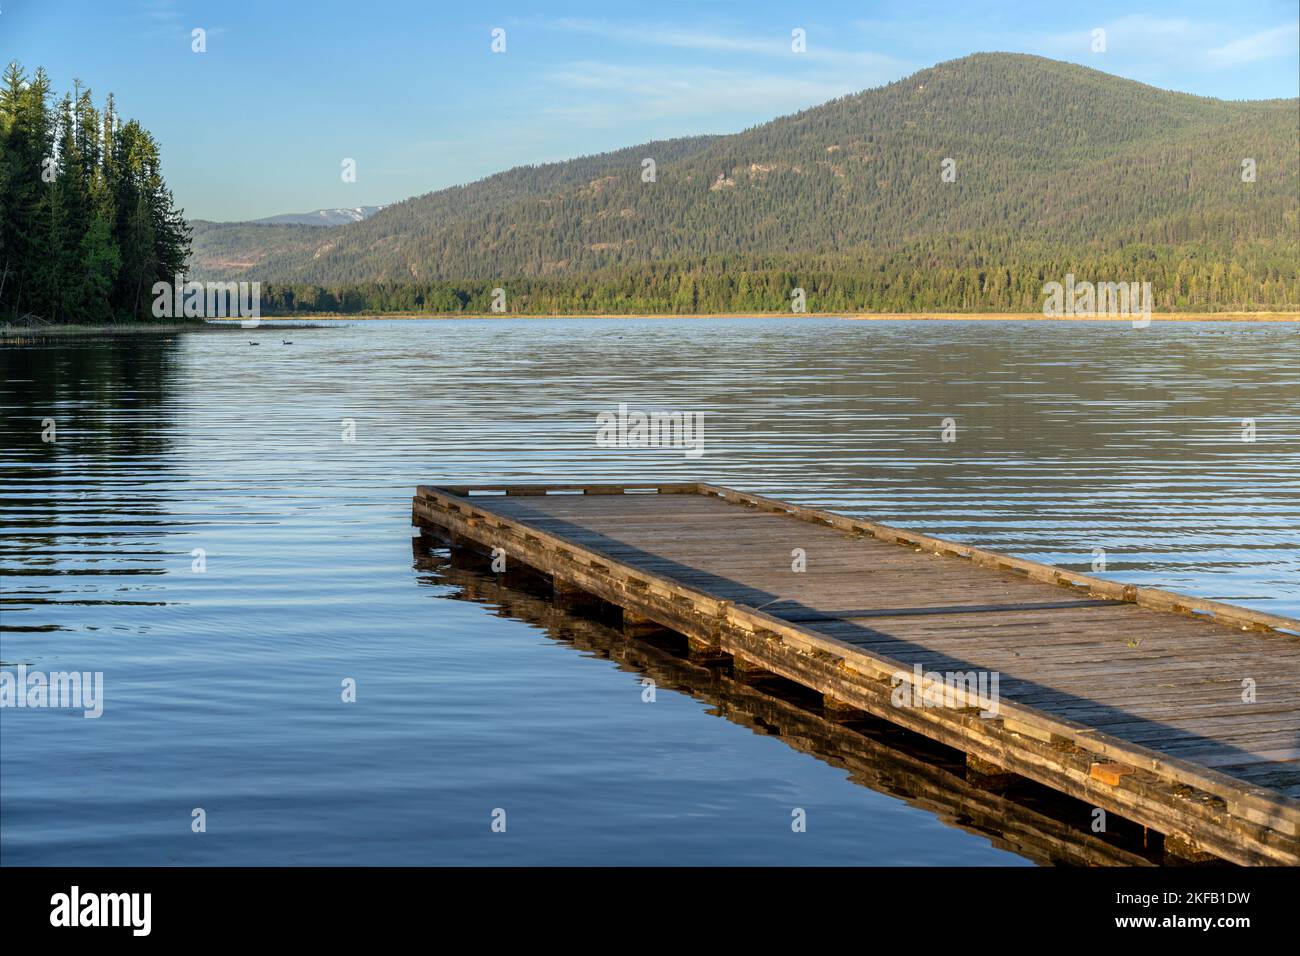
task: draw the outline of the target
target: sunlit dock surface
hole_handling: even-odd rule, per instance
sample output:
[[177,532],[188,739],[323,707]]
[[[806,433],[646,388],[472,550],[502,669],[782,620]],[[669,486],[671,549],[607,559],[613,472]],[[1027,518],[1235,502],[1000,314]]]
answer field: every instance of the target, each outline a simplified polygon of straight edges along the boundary
[[[733,678],[709,692],[781,717],[787,739],[823,741],[800,749],[852,751],[848,768],[870,786],[892,771],[876,764],[880,746],[851,725],[893,725],[964,756],[960,773],[913,757],[904,798],[933,802],[940,817],[973,814],[979,830],[1000,832],[1031,860],[1073,862],[1196,861],[1214,857],[1243,864],[1300,862],[1300,621],[1156,589],[1135,587],[870,522],[705,484],[420,486],[414,500],[414,520],[434,542],[494,557],[497,571],[540,575],[549,580],[556,610],[586,607],[619,617],[628,641],[667,630],[681,635],[692,667],[725,667]],[[1079,802],[1085,830],[996,795],[1020,777]],[[813,710],[771,703],[754,689],[777,679],[804,690],[817,705]],[[1090,836],[1098,811],[1105,811],[1107,839]],[[544,620],[547,612],[532,601],[524,617]],[[637,667],[648,652],[627,650]],[[656,657],[645,668],[670,666]]]

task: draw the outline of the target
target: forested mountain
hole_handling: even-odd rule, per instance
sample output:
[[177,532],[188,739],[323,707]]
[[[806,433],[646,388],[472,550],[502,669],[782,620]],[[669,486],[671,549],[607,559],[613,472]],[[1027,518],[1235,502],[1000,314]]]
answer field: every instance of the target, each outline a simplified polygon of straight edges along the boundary
[[[707,146],[719,137],[703,136],[654,143],[558,163],[514,168],[464,186],[453,187],[382,208],[368,219],[382,215],[389,223],[381,234],[410,232],[420,229],[422,224],[497,212],[523,200],[560,194],[607,175],[634,167],[640,176],[640,163],[649,148],[662,163],[682,158]],[[195,252],[192,271],[211,277],[228,277],[254,269],[245,278],[284,277],[297,257],[312,255],[341,237],[342,231],[322,232],[300,224],[275,224],[262,220],[228,223],[194,220]]]
[[81,86],[55,101],[47,75],[40,69],[30,76],[16,63],[9,64],[0,81],[0,317],[7,320],[27,317],[56,322],[96,322],[148,316],[154,281],[172,279],[184,266],[189,253],[188,229],[161,175],[159,149],[153,137],[134,120],[123,122],[110,94],[102,110],[96,108],[90,89]]
[[[522,168],[392,205],[362,222],[333,228],[198,224],[192,270],[197,276],[273,280],[272,307],[484,309],[492,286],[507,289],[509,311],[709,311],[787,307],[790,287],[805,287],[810,311],[853,309],[1037,309],[1044,279],[1151,280],[1158,308],[1294,308],[1299,299],[1300,116],[1296,100],[1227,102],[1165,91],[1070,64],[1025,55],[980,53],[732,135],[659,142],[563,163]],[[655,159],[655,182],[643,179],[643,158]],[[1255,180],[1243,181],[1244,160],[1254,160]],[[952,159],[953,181],[943,180],[944,159]]]

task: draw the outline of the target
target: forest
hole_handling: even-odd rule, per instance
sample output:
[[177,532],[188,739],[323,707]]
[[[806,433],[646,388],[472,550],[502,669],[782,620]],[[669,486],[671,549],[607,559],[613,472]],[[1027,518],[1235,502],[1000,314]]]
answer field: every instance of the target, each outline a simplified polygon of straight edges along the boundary
[[185,269],[190,253],[190,229],[162,177],[159,144],[136,120],[123,120],[111,93],[97,109],[90,89],[78,83],[60,98],[53,93],[50,80],[41,68],[29,75],[17,62],[9,63],[0,81],[0,317],[5,321],[91,324],[150,319],[153,283],[169,280]]
[[1134,244],[1109,253],[1093,249],[1086,255],[1040,243],[995,243],[974,237],[951,237],[916,244],[895,252],[849,258],[835,255],[719,256],[613,268],[582,276],[526,276],[508,280],[372,282],[330,285],[270,282],[262,284],[262,310],[266,315],[399,313],[484,314],[493,312],[494,289],[504,290],[504,311],[510,314],[686,314],[792,312],[792,291],[803,289],[807,313],[898,312],[1042,312],[1045,284],[1074,274],[1079,281],[1150,281],[1155,311],[1167,312],[1295,309],[1300,297],[1296,260],[1268,243],[1243,244],[1226,263],[1214,248],[1196,244]]

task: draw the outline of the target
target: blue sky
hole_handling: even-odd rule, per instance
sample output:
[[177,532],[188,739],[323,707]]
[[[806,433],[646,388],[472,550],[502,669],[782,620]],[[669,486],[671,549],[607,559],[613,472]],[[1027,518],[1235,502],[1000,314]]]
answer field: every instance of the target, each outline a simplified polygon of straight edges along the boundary
[[[109,91],[162,142],[165,175],[189,216],[223,220],[394,201],[526,163],[551,161],[672,136],[734,131],[846,93],[885,83],[940,61],[987,50],[1028,52],[1084,64],[1157,86],[1230,99],[1294,97],[1300,93],[1300,36],[1296,0],[1047,3],[937,2],[770,3],[759,0],[697,2],[475,4],[404,0],[222,0],[0,0],[0,59],[45,66],[60,93],[78,76],[100,98]],[[207,53],[191,52],[191,30],[207,30]],[[792,29],[806,30],[807,53],[791,53]],[[506,53],[490,52],[492,28],[505,29]],[[344,158],[356,160],[356,182],[346,184],[339,175]],[[1106,30],[1106,52],[1091,51],[1093,29]]]

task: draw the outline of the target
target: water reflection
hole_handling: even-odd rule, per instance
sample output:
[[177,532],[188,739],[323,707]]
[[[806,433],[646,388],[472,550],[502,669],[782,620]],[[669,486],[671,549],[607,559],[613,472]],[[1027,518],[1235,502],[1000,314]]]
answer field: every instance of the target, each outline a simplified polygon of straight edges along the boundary
[[114,578],[166,573],[154,542],[169,531],[163,504],[140,486],[145,482],[165,482],[173,463],[175,421],[167,408],[173,395],[179,355],[173,336],[131,335],[78,339],[27,340],[14,347],[0,348],[0,364],[5,384],[0,430],[0,528],[3,532],[4,630],[13,632],[76,629],[77,625],[56,622],[40,610],[51,605],[85,608],[107,605],[163,606],[168,602],[126,582],[102,587],[82,583],[97,576]]
[[[911,795],[896,805],[778,747],[751,753],[730,726],[709,728],[687,701],[648,724],[605,674],[573,667],[568,653],[542,654],[515,620],[482,620],[482,609],[414,587],[408,540],[411,492],[420,483],[707,480],[1085,570],[1103,548],[1109,577],[1300,615],[1300,326],[1155,325],[1140,334],[1119,324],[850,322],[807,318],[745,321],[525,320],[355,322],[250,340],[242,332],[27,342],[0,348],[1,661],[106,673],[104,719],[72,722],[57,715],[0,713],[0,848],[8,859],[76,864],[333,862],[327,851],[348,833],[356,863],[603,862],[1021,862],[973,833],[1010,847],[1023,839],[997,824],[1001,795],[961,790],[965,770],[919,753],[886,783],[869,759],[837,755],[847,772]],[[596,448],[596,415],[619,406],[704,412],[705,456],[695,461],[671,450]],[[547,817],[506,844],[478,840],[481,804],[507,795]],[[780,700],[739,719],[779,727],[788,740],[841,740],[843,729],[786,713]],[[201,800],[224,805],[225,838],[189,841],[189,810]],[[820,823],[792,845],[779,815],[815,793]],[[762,691],[718,679],[710,706],[737,714]],[[364,707],[338,711],[338,680],[361,673]],[[686,690],[693,664],[643,659]],[[1070,836],[1063,860],[1113,851]],[[913,809],[934,804],[944,819],[977,821],[963,832]],[[541,673],[564,694],[530,697]],[[56,419],[59,442],[40,441],[43,418]],[[939,440],[945,417],[956,419],[956,443]],[[1241,441],[1243,418],[1257,422],[1257,441]],[[191,570],[196,548],[207,554],[206,573]],[[428,836],[430,814],[453,823]],[[591,831],[573,833],[574,805]]]
[[865,713],[826,710],[819,695],[774,675],[737,673],[726,658],[693,658],[683,637],[668,631],[629,634],[622,629],[619,609],[609,605],[584,613],[561,609],[550,600],[550,581],[522,571],[492,574],[489,560],[473,552],[430,546],[430,538],[413,540],[413,560],[422,584],[439,587],[441,596],[488,606],[499,616],[529,623],[557,643],[616,664],[619,670],[653,682],[656,692],[677,692],[708,704],[708,713],[784,743],[844,771],[849,781],[931,813],[947,825],[986,837],[996,846],[1041,865],[1182,865],[1182,860],[1164,855],[1162,836],[1112,815],[1105,834],[1092,833],[1093,807],[1016,776],[987,777],[968,767],[962,753]]

